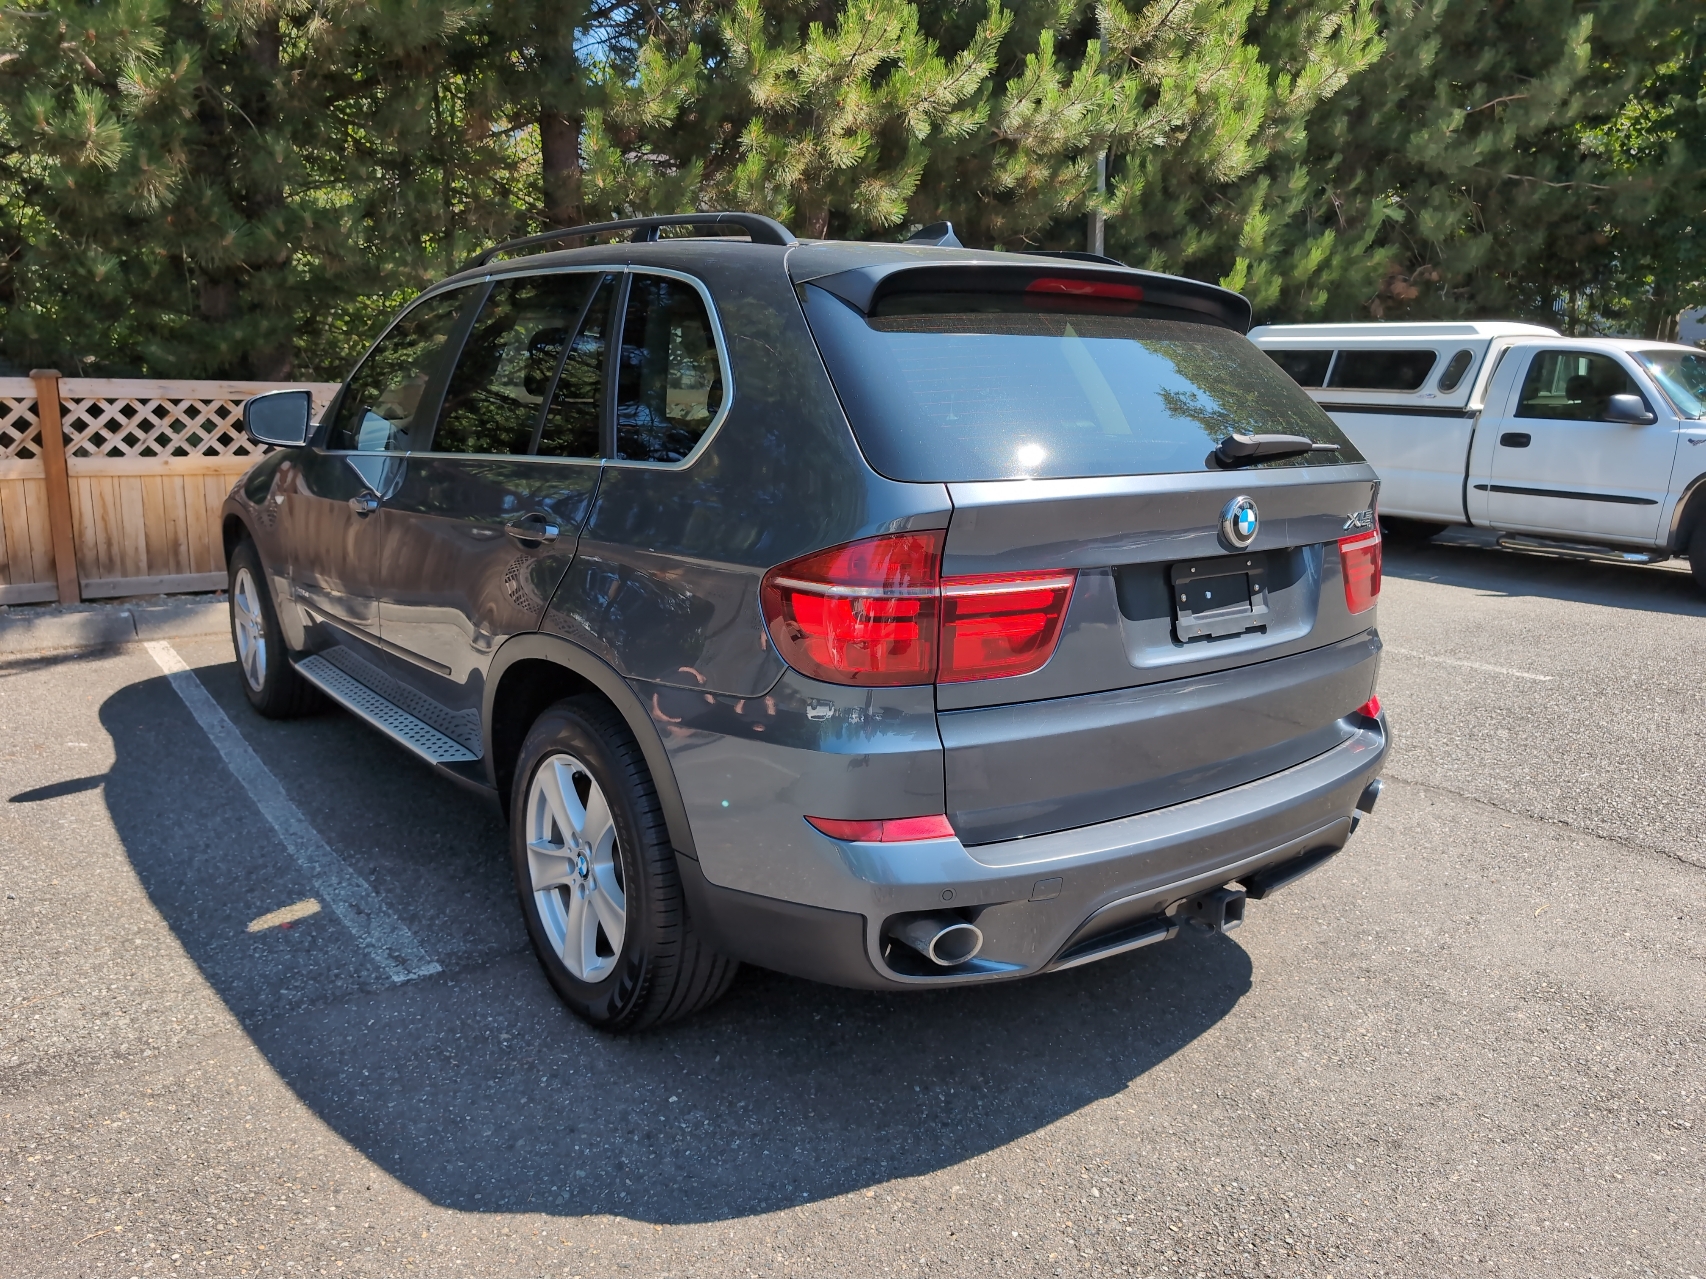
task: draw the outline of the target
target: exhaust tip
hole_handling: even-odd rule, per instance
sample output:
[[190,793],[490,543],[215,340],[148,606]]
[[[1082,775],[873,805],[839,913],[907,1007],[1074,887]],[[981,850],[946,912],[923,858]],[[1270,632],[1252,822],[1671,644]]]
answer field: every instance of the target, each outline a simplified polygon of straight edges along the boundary
[[974,925],[955,916],[922,916],[898,921],[892,930],[895,937],[939,967],[950,968],[966,963],[977,956],[983,944],[983,933]]

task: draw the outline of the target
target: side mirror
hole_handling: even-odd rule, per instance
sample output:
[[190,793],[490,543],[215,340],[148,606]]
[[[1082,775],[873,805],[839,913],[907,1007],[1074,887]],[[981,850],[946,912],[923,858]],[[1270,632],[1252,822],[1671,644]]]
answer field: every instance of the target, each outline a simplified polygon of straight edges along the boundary
[[247,400],[243,407],[244,427],[250,438],[260,444],[287,447],[300,447],[306,443],[311,429],[312,399],[308,390],[284,389],[264,393]]
[[1656,422],[1656,416],[1648,407],[1640,395],[1629,393],[1613,394],[1608,399],[1603,414],[1603,420],[1636,425],[1647,425]]

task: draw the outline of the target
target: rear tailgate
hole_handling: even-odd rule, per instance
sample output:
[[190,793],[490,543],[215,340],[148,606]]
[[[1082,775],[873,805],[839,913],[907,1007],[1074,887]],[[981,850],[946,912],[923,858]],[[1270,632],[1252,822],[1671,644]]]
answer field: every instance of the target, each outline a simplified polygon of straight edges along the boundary
[[[1376,477],[1326,415],[1248,341],[1225,328],[1123,295],[1113,274],[1108,296],[1050,298],[1081,281],[1035,280],[1008,294],[955,295],[933,278],[920,296],[836,294],[805,288],[807,314],[867,459],[890,478],[947,483],[954,505],[940,563],[943,582],[1070,569],[1076,577],[1057,645],[1040,667],[1022,675],[937,683],[948,815],[966,844],[1006,840],[1100,822],[1194,799],[1277,772],[1330,749],[1356,731],[1352,715],[1373,693],[1380,646],[1366,598],[1353,613],[1341,567],[1341,539],[1371,538]],[[1338,449],[1227,471],[1208,455],[1231,432],[1290,435]],[[1228,528],[1235,508],[1256,522],[1255,537],[1239,550],[1248,528]]]

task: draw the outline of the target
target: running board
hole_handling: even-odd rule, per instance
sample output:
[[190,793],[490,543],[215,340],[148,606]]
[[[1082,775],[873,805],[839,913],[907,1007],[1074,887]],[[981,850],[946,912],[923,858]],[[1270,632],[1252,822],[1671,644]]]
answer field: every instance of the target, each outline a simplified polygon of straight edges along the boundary
[[1572,542],[1524,535],[1505,534],[1499,537],[1498,544],[1501,548],[1532,553],[1540,553],[1576,560],[1644,565],[1660,563],[1672,558],[1663,551],[1634,551],[1596,544]]
[[396,705],[319,655],[311,655],[294,663],[296,672],[334,701],[429,763],[439,765],[477,761],[480,757],[469,749]]

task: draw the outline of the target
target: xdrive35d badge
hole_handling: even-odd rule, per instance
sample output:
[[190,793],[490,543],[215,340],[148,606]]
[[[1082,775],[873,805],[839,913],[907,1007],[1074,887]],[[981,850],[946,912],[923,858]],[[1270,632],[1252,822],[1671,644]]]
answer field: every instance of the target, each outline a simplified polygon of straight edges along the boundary
[[1257,534],[1259,526],[1259,513],[1255,503],[1250,497],[1241,495],[1228,502],[1222,512],[1222,533],[1228,543],[1236,549],[1242,550],[1250,546]]

